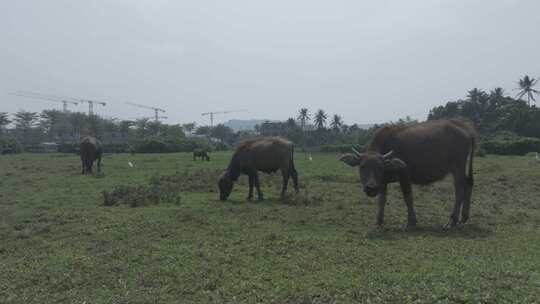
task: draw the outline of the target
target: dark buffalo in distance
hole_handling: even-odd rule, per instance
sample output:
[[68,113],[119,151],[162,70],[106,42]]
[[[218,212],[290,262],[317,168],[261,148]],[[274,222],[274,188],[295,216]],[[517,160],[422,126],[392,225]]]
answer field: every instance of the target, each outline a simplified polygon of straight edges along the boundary
[[208,152],[202,149],[195,149],[193,152],[193,160],[196,161],[198,157],[199,158],[203,161],[206,160],[206,161],[210,161],[210,156],[209,158]]
[[218,183],[220,194],[220,200],[226,200],[232,191],[234,182],[239,178],[240,174],[246,174],[249,178],[249,190],[248,199],[251,200],[253,196],[253,188],[255,185],[259,201],[263,199],[263,195],[260,189],[258,170],[269,174],[281,169],[283,180],[281,195],[283,197],[287,189],[289,178],[292,177],[296,192],[298,192],[298,175],[294,165],[294,147],[292,143],[280,137],[261,137],[247,140],[240,143],[233,155],[228,167],[220,178]]
[[[357,166],[359,170],[361,183],[366,194],[371,197],[378,196],[378,202],[377,225],[383,224],[387,190],[387,183],[399,182],[408,211],[408,226],[415,226],[417,221],[413,205],[412,184],[425,185],[441,180],[450,173],[453,177],[455,192],[455,204],[450,219],[450,223],[453,227],[458,223],[459,215],[461,209],[462,222],[466,222],[469,218],[473,181],[473,160],[476,132],[469,121],[456,119],[449,120],[439,120],[407,125],[392,125],[386,126],[376,131],[364,153],[360,153],[353,148],[354,153],[342,156],[340,160],[351,166]],[[470,161],[467,176],[467,157]]]
[[80,155],[82,163],[82,174],[91,174],[92,172],[93,163],[97,160],[97,166],[98,174],[101,170],[101,161],[103,150],[101,142],[97,139],[91,136],[87,136],[82,139],[80,145]]
[[8,147],[9,148],[4,148],[1,150],[1,154],[4,155],[10,154],[14,154],[16,152],[13,149]]

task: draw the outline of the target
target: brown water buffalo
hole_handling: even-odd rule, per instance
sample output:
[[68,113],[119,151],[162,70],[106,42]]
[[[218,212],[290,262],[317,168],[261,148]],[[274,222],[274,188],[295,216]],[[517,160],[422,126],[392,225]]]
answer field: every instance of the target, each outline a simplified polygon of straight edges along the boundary
[[195,161],[198,159],[196,158],[201,158],[202,161],[207,160],[205,161],[210,161],[210,156],[209,158],[208,152],[202,149],[194,149],[193,154],[193,160]]
[[[376,132],[363,154],[353,148],[354,153],[342,156],[340,160],[351,166],[359,167],[360,178],[363,190],[370,197],[378,196],[378,206],[377,223],[380,227],[383,223],[388,183],[399,182],[408,211],[408,226],[415,226],[417,221],[413,205],[412,184],[426,185],[442,179],[450,173],[454,178],[455,198],[455,203],[449,224],[453,226],[457,224],[461,207],[462,222],[466,222],[469,216],[473,183],[473,156],[476,133],[470,122],[465,120],[452,119],[431,121],[409,125],[392,125],[383,127]],[[467,158],[469,158],[468,177],[466,172]]]
[[259,201],[263,199],[263,195],[260,189],[258,171],[269,173],[281,170],[283,181],[281,195],[283,197],[287,189],[289,177],[292,177],[296,192],[298,192],[298,175],[294,165],[294,161],[293,157],[294,151],[294,147],[292,143],[282,138],[276,137],[262,137],[244,141],[239,145],[234,153],[227,169],[221,176],[218,183],[220,194],[220,200],[226,200],[232,191],[234,183],[242,173],[249,176],[249,192],[248,199],[251,200],[253,196],[253,186],[256,187]]
[[101,170],[101,160],[103,152],[101,142],[97,139],[91,136],[87,136],[82,139],[80,145],[80,153],[82,164],[82,174],[91,174],[92,172],[93,163],[97,160],[97,166],[98,174]]

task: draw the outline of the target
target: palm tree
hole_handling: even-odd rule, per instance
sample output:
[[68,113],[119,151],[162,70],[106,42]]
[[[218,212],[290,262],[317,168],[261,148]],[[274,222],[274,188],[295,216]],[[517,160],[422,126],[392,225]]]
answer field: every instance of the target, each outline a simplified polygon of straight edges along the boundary
[[327,116],[326,112],[324,110],[320,109],[319,109],[315,115],[314,121],[316,126],[318,130],[324,129],[326,124]]
[[524,78],[519,80],[518,83],[519,87],[517,89],[521,91],[515,96],[519,99],[520,99],[525,95],[527,95],[527,103],[530,107],[530,100],[531,100],[535,101],[534,94],[540,94],[540,91],[534,89],[534,87],[537,83],[539,79],[531,78],[527,75],[525,75]]
[[306,122],[310,120],[310,116],[309,112],[307,108],[301,108],[300,110],[297,118],[300,123],[302,130],[305,130]]
[[504,95],[505,95],[504,89],[500,87],[496,87],[496,88],[490,91],[489,98],[490,102],[490,106],[495,106],[495,107],[500,105],[502,101],[505,97]]
[[285,123],[287,127],[287,128],[291,129],[295,129],[293,128],[297,127],[296,121],[291,117],[290,119],[289,117]]
[[339,133],[343,125],[342,117],[339,115],[335,114],[333,117],[331,122],[330,125],[333,131],[334,131],[337,133]]
[[499,98],[503,98],[505,94],[504,89],[500,87],[497,87],[490,92],[490,97],[497,99]]
[[484,103],[487,99],[488,96],[486,92],[482,90],[477,88],[473,88],[472,90],[468,91],[467,97],[472,101],[476,103]]

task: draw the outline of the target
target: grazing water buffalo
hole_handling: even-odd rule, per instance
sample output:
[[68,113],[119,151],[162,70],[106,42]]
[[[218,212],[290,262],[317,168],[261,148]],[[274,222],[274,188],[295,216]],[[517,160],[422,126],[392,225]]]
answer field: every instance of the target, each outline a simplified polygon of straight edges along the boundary
[[[378,206],[377,223],[380,227],[383,223],[387,189],[387,184],[399,181],[408,211],[408,226],[415,226],[417,221],[413,203],[412,189],[411,184],[426,185],[442,179],[449,173],[453,175],[455,191],[455,203],[449,224],[455,226],[458,222],[461,205],[462,222],[467,222],[469,215],[473,182],[473,156],[476,133],[470,122],[465,120],[452,119],[431,121],[410,125],[396,125],[386,126],[378,130],[367,147],[365,153],[360,153],[353,148],[354,154],[346,154],[339,159],[351,166],[359,167],[360,178],[363,190],[370,197],[378,196]],[[468,177],[466,173],[467,158],[469,158]]]
[[8,147],[6,148],[4,148],[0,150],[2,155],[13,154],[14,154],[14,150],[12,148]]
[[206,151],[202,149],[195,149],[193,152],[193,160],[196,161],[196,159],[200,157],[202,161],[207,160],[205,161],[210,161],[209,155],[208,155],[207,151]]
[[101,142],[97,139],[93,137],[87,136],[82,139],[80,145],[80,153],[82,164],[82,174],[91,174],[94,161],[97,160],[97,166],[98,174],[101,170],[101,158],[103,152]]
[[287,189],[289,177],[292,177],[296,192],[298,192],[298,175],[293,161],[294,148],[292,143],[282,138],[276,137],[263,137],[243,141],[237,148],[231,159],[229,166],[220,178],[218,183],[220,194],[220,200],[226,200],[230,194],[233,188],[233,184],[242,173],[249,175],[249,192],[248,199],[251,200],[253,196],[253,186],[256,187],[259,201],[263,199],[263,195],[260,189],[258,171],[269,173],[281,170],[283,181],[281,196],[283,197]]

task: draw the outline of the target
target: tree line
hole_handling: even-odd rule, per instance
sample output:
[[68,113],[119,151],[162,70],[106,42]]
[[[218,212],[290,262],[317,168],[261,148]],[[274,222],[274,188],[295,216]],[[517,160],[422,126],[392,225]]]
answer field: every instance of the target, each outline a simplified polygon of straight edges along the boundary
[[[330,115],[323,108],[312,112],[307,108],[300,108],[296,114],[284,121],[278,122],[267,121],[256,126],[254,131],[235,131],[222,124],[213,127],[207,126],[198,126],[194,123],[178,124],[167,124],[145,118],[133,120],[122,120],[77,112],[64,112],[56,110],[45,110],[40,113],[21,110],[11,115],[0,111],[0,146],[5,144],[7,138],[24,146],[32,146],[46,141],[57,142],[78,142],[81,135],[93,135],[105,141],[120,142],[140,141],[147,138],[164,141],[175,141],[191,136],[202,138],[230,147],[243,138],[256,135],[285,137],[302,147],[318,147],[326,145],[340,145],[363,144],[368,140],[373,131],[381,126],[377,125],[366,128],[357,124],[346,125],[341,114]],[[540,109],[535,106],[536,96],[540,93],[535,87],[539,80],[526,76],[517,82],[517,94],[512,97],[501,88],[495,88],[489,92],[476,88],[468,91],[465,98],[447,102],[447,104],[431,108],[427,120],[457,117],[464,117],[473,121],[483,137],[492,137],[503,132],[519,136],[540,138]],[[413,119],[407,117],[391,123],[416,123]]]
[[483,137],[493,137],[502,132],[511,133],[517,136],[533,137],[540,138],[540,110],[534,103],[536,100],[535,96],[540,93],[535,87],[538,80],[527,76],[518,81],[517,94],[513,97],[508,94],[500,87],[495,88],[488,92],[478,88],[474,88],[467,92],[466,98],[448,102],[444,105],[435,107],[431,109],[428,116],[428,120],[457,117],[464,117],[469,119],[474,122],[478,130]]

